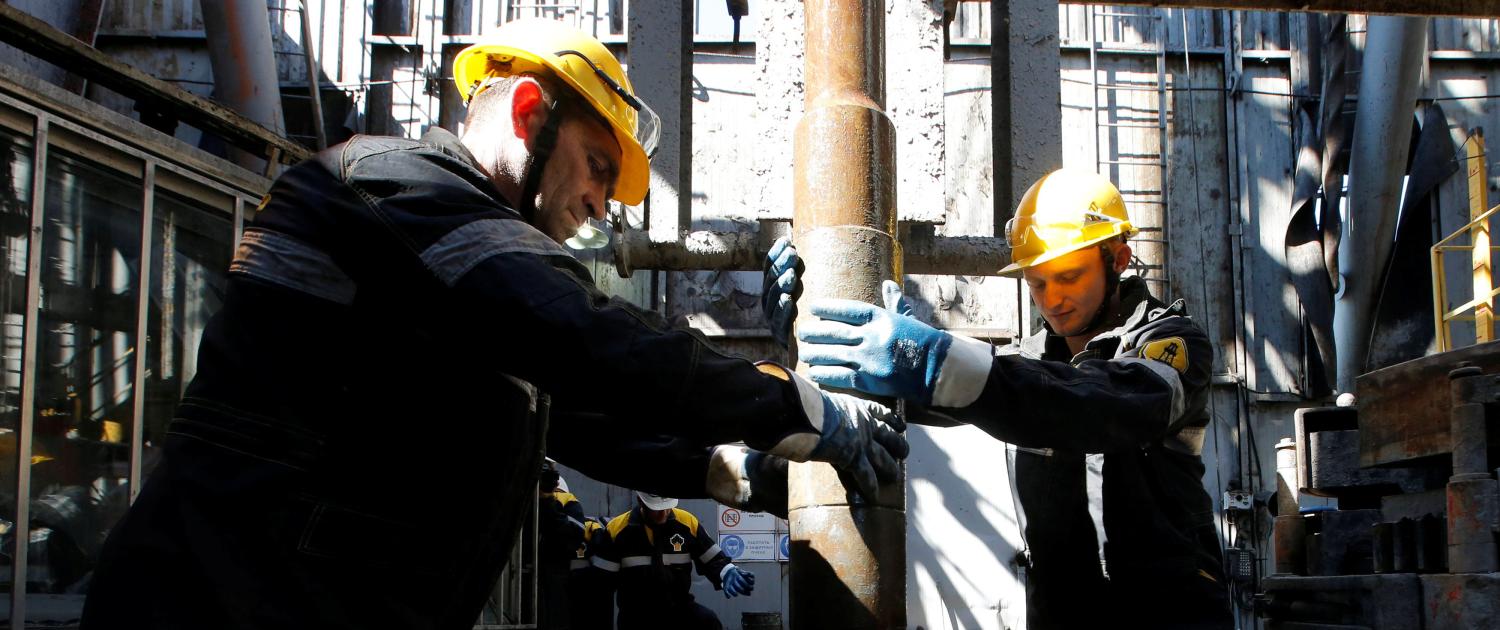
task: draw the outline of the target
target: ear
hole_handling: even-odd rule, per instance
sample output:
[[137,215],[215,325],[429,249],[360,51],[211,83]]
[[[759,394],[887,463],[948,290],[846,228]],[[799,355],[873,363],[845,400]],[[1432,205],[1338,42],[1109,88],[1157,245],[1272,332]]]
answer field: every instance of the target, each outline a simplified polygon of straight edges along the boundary
[[511,104],[511,116],[514,134],[525,142],[528,149],[532,146],[535,137],[541,130],[547,114],[540,85],[533,78],[523,77],[513,88]]
[[1132,249],[1127,242],[1120,241],[1114,251],[1114,270],[1117,274],[1122,273],[1128,268],[1132,260]]

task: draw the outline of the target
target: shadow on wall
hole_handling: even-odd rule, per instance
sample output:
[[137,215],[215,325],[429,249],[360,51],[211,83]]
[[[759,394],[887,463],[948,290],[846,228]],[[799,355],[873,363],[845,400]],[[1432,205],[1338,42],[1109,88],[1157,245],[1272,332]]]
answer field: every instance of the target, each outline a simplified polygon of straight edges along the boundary
[[908,486],[907,552],[908,556],[908,622],[914,626],[957,629],[1019,627],[1025,617],[1024,594],[1014,561],[1021,542],[1006,471],[1005,445],[972,427],[933,428],[912,426],[907,435],[913,451],[907,462]]

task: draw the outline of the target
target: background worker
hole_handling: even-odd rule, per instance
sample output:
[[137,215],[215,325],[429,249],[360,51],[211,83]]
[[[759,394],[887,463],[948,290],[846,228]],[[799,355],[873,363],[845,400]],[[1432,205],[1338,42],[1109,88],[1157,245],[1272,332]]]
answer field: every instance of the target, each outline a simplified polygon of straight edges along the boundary
[[[1150,294],[1142,278],[1121,276],[1132,256],[1127,240],[1135,231],[1118,190],[1105,178],[1087,171],[1061,170],[1045,176],[1027,191],[1006,231],[1014,260],[1001,274],[1022,275],[1045,322],[1044,329],[993,354],[990,344],[936,329],[910,316],[898,284],[885,286],[886,308],[845,300],[820,300],[803,306],[819,319],[798,326],[799,358],[809,364],[809,377],[823,385],[900,398],[931,408],[929,418],[969,423],[1018,448],[1012,470],[1030,559],[1028,609],[1030,628],[1134,627],[1143,623],[1155,628],[1232,628],[1211,500],[1202,486],[1201,452],[1213,350],[1206,336],[1187,316],[1182,301],[1167,305]],[[796,292],[796,250],[784,246],[772,252],[766,284],[781,295]],[[780,307],[788,302],[773,294],[767,301]]]
[[82,628],[348,628],[465,629],[471,627],[503,568],[535,486],[551,400],[702,447],[737,442],[790,459],[829,461],[869,494],[881,478],[894,478],[907,448],[888,409],[845,395],[825,394],[784,367],[730,358],[710,347],[700,336],[598,291],[588,271],[563,246],[591,219],[602,219],[609,199],[637,205],[645,196],[657,118],[635,95],[617,59],[597,40],[556,22],[517,20],[497,28],[493,40],[461,51],[452,67],[469,105],[463,139],[435,127],[420,140],[359,136],[290,169],[277,179],[244,234],[230,270],[223,305],[205,329],[196,374],[166,434],[163,459],[104,545],[83,612]]
[[586,564],[587,540],[586,520],[579,500],[569,492],[553,461],[549,458],[544,463],[538,483],[538,540],[537,559],[539,583],[539,628],[551,630],[572,628],[570,610],[572,574],[577,560]]
[[618,630],[669,628],[691,630],[720,630],[722,625],[712,611],[697,603],[691,593],[691,566],[728,597],[751,594],[754,587],[754,575],[733,565],[695,516],[677,506],[678,500],[637,491],[638,506],[608,522],[599,551],[592,560],[595,566],[617,577]]

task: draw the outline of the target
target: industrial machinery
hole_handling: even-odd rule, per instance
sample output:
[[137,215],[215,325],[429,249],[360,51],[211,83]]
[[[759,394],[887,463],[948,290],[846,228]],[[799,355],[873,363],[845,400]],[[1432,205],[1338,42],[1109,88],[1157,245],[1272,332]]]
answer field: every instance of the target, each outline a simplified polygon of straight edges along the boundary
[[[1356,379],[1353,406],[1303,408],[1295,414],[1295,459],[1285,463],[1274,523],[1274,573],[1262,579],[1255,607],[1269,629],[1350,628],[1500,628],[1500,488],[1496,479],[1500,453],[1500,342],[1492,341],[1494,288],[1490,272],[1489,220],[1500,207],[1486,208],[1482,136],[1476,132],[1466,144],[1472,221],[1433,247],[1438,353],[1363,374]],[[1450,310],[1442,263],[1443,254],[1464,251],[1473,272],[1472,299]],[[1338,509],[1297,510],[1297,492],[1338,499]],[[1454,321],[1473,321],[1476,344],[1451,350]]]

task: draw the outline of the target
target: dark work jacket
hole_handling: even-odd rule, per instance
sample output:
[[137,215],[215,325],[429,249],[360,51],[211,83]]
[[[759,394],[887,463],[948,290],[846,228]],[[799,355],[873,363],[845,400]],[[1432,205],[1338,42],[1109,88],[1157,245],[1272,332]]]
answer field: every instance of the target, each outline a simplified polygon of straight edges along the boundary
[[674,612],[693,603],[691,588],[693,566],[718,589],[722,589],[721,571],[731,562],[693,514],[675,507],[661,525],[651,524],[638,507],[611,520],[591,561],[594,566],[616,576],[617,600],[621,619],[656,619],[673,618]]
[[84,611],[84,628],[353,628],[458,629],[472,626],[504,565],[535,490],[549,394],[578,411],[611,415],[639,426],[642,435],[667,434],[704,446],[741,440],[763,449],[808,426],[793,386],[711,349],[701,337],[598,291],[584,266],[515,213],[454,136],[438,128],[421,141],[360,136],[293,167],[276,180],[238,246],[223,306],[205,330],[196,374],[166,435],[163,460],[105,544]]
[[1154,611],[1150,619],[1192,621],[1228,619],[1220,548],[1215,531],[1211,500],[1201,483],[1205,468],[1199,457],[1208,416],[1207,403],[1213,353],[1208,337],[1187,317],[1181,300],[1169,306],[1151,296],[1140,278],[1126,277],[1120,283],[1121,304],[1115,327],[1092,339],[1081,353],[1072,357],[1064,339],[1044,330],[998,351],[982,394],[967,408],[935,410],[1014,445],[1014,481],[1032,565],[1028,574],[1030,627],[1113,627],[1132,611]]

